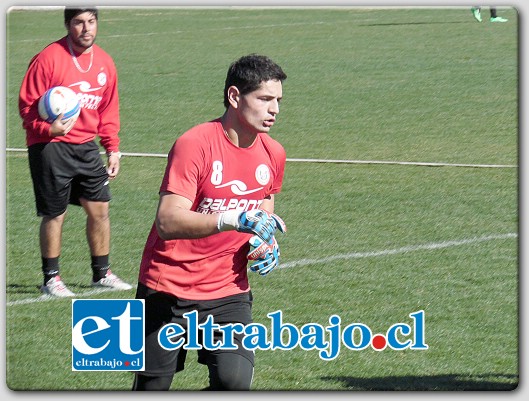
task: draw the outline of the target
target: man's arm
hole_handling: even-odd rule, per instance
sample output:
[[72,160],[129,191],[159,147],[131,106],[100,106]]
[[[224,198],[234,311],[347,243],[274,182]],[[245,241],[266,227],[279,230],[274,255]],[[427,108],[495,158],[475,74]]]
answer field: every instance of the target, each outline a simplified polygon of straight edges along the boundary
[[273,213],[274,211],[274,194],[271,194],[265,198],[262,203],[260,207],[262,209],[270,213]]
[[214,214],[202,214],[190,210],[192,206],[192,201],[182,196],[170,193],[161,193],[155,222],[158,234],[163,240],[201,238],[218,233],[217,223],[218,215]]
[[[202,214],[191,210],[192,201],[180,195],[165,192],[161,194],[155,221],[158,234],[163,240],[184,239],[193,239],[206,237],[224,231],[234,230],[241,232],[255,234],[270,244],[280,219],[276,216],[260,209],[256,209],[244,212],[233,210],[215,214]],[[283,233],[286,229],[281,220],[280,229]],[[267,207],[271,207],[271,203],[267,203]]]

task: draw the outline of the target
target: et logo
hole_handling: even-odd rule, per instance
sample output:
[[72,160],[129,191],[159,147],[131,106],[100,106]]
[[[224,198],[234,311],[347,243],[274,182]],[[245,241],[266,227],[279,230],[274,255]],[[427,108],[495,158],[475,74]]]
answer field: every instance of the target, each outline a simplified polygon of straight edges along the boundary
[[72,371],[144,371],[144,299],[124,300],[108,299],[84,300],[73,299],[72,304]]

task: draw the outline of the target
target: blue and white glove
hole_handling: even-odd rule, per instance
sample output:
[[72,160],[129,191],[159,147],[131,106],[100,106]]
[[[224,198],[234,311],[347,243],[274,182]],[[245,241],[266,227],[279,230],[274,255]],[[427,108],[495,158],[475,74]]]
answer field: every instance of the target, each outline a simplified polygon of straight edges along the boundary
[[249,239],[250,246],[250,250],[247,255],[248,260],[252,262],[249,267],[250,271],[256,272],[262,276],[264,276],[268,274],[279,265],[280,249],[275,237],[272,237],[272,245],[265,242],[258,236],[254,235]]
[[266,211],[258,209],[253,209],[253,210],[242,212],[235,210],[225,212],[220,214],[217,223],[217,227],[220,232],[231,230],[235,230],[246,233],[254,234],[258,236],[267,243],[272,244],[272,239],[277,228],[284,234],[286,231],[286,225],[280,217],[272,213],[267,213]]

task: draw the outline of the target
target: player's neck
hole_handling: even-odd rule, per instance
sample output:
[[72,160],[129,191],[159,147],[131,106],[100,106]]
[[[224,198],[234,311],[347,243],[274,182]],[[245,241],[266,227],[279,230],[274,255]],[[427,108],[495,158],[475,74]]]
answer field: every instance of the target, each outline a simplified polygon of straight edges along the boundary
[[255,141],[257,134],[255,133],[251,133],[244,129],[241,125],[236,123],[234,119],[230,117],[227,111],[221,118],[221,123],[225,134],[228,139],[236,146],[242,148],[247,148],[251,146]]

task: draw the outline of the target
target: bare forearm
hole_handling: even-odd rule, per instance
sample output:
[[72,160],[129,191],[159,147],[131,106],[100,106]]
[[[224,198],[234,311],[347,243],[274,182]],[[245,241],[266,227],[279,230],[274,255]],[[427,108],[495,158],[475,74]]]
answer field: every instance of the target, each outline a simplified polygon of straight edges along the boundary
[[198,213],[193,211],[180,208],[176,208],[170,212],[158,213],[156,220],[156,225],[159,236],[164,240],[181,239],[186,239],[203,238],[218,233],[217,222],[218,216],[214,214],[210,215]]
[[[219,214],[202,214],[191,210],[192,201],[184,197],[170,193],[162,193],[160,197],[156,218],[156,226],[159,237],[165,240],[182,239],[190,239],[203,238],[223,231],[239,229],[239,223],[238,219],[240,211],[230,211]],[[274,197],[272,195],[263,201],[262,208],[269,212],[273,212],[274,206]]]

